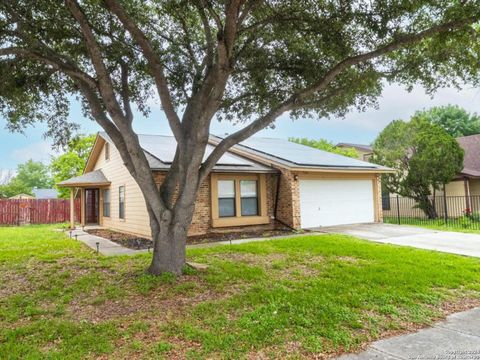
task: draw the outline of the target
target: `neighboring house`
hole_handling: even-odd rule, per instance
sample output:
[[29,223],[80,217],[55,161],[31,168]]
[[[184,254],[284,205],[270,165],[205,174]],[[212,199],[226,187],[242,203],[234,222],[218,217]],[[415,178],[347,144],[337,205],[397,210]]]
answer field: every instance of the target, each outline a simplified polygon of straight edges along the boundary
[[[264,138],[251,138],[232,148],[219,160],[206,180],[200,187],[193,218],[189,231],[190,235],[207,233],[217,229],[237,231],[251,227],[273,228],[281,224],[297,229],[331,225],[382,221],[380,186],[380,174],[391,171],[388,168],[312,148],[280,139]],[[124,165],[119,153],[105,133],[99,133],[87,162],[83,175],[61,182],[58,186],[71,187],[71,201],[78,189],[81,199],[81,224],[96,224],[116,230],[150,237],[150,228],[146,205],[139,187]],[[140,144],[144,150],[157,183],[161,184],[172,163],[176,147],[175,139],[169,136],[139,135]],[[212,135],[206,157],[221,139]]]
[[359,159],[365,161],[370,161],[369,160],[373,154],[373,149],[370,145],[366,145],[349,143],[339,143],[335,146],[337,147],[344,148],[353,148],[357,151]]
[[[464,151],[464,168],[452,181],[445,185],[445,194],[448,199],[447,208],[449,216],[462,216],[467,209],[476,212],[480,212],[480,134],[458,137],[457,141]],[[384,194],[383,209],[386,216],[395,216],[397,210],[395,200],[393,205],[388,196]],[[400,202],[400,212],[404,215],[408,215],[410,202]],[[437,204],[439,215],[443,214],[443,203]],[[436,196],[444,196],[443,189],[435,193]],[[412,214],[419,212],[413,209]]]
[[34,196],[27,194],[21,193],[23,194],[18,194],[14,196],[8,198],[11,199],[34,199]]
[[58,193],[56,189],[42,189],[34,188],[32,191],[33,194],[36,199],[57,199],[58,197]]

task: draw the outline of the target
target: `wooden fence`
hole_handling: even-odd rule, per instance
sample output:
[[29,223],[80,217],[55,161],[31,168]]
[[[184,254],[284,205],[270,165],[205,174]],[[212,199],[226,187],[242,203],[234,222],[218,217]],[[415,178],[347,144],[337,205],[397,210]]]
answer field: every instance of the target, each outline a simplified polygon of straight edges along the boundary
[[[0,225],[13,225],[36,224],[48,224],[65,222],[70,221],[70,200],[66,199],[0,199]],[[80,220],[80,199],[75,199],[75,218],[78,223]]]

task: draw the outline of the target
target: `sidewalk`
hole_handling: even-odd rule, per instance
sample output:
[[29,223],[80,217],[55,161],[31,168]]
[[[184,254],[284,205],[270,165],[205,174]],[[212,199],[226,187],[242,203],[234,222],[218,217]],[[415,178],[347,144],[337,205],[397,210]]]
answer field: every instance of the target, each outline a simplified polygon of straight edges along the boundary
[[398,336],[374,342],[368,349],[368,350],[358,354],[350,354],[339,357],[338,360],[369,360],[373,359],[392,360],[420,360],[424,359],[453,360],[469,360],[480,359],[480,308],[449,315],[445,321],[434,324],[433,327],[424,329],[415,333]]

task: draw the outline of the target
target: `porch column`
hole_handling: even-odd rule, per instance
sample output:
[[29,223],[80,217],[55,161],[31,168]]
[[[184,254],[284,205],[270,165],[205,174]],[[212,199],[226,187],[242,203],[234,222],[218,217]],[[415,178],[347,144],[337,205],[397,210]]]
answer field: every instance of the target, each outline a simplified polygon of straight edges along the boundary
[[81,225],[84,226],[85,226],[85,189],[83,188],[80,189],[81,209]]
[[74,195],[75,189],[76,188],[72,187],[70,189],[70,229],[75,229],[75,206]]

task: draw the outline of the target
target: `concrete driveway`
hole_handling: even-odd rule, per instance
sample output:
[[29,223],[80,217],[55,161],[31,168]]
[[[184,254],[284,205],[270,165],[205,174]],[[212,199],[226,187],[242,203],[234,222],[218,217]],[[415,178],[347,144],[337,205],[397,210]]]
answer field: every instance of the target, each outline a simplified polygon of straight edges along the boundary
[[375,342],[365,351],[361,353],[341,356],[337,360],[395,360],[432,359],[445,360],[449,359],[453,360],[480,359],[480,308],[468,311],[451,315],[443,322],[437,323],[431,328],[421,330],[415,333],[390,338]]
[[475,257],[480,257],[480,234],[441,231],[417,227],[388,224],[363,224],[345,225],[319,228],[318,230],[324,232],[345,234],[372,241],[419,248]]

